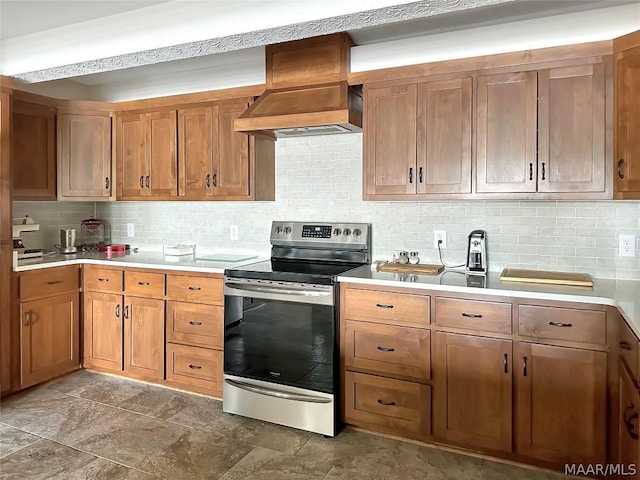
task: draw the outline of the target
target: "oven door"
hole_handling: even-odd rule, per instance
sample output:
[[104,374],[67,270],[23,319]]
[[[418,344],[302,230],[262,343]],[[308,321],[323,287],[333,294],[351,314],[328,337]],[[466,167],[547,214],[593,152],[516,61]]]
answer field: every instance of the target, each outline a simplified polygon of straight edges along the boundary
[[225,278],[225,322],[223,407],[224,411],[333,436],[336,420],[335,398],[337,390],[337,337],[336,332],[334,286],[270,282],[235,278]]

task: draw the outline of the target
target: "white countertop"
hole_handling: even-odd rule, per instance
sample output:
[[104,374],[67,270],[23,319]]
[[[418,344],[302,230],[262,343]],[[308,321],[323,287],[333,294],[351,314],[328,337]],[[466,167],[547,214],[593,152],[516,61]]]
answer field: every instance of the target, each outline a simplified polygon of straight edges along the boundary
[[617,307],[632,330],[640,338],[640,280],[594,279],[594,288],[555,285],[543,285],[530,283],[508,282],[500,281],[500,272],[491,272],[487,274],[484,287],[478,286],[470,286],[467,281],[472,282],[479,277],[467,276],[461,271],[446,271],[436,276],[402,273],[372,271],[367,265],[347,272],[338,277],[337,281],[373,285],[437,290],[445,292],[476,293],[487,295],[506,296],[547,300],[568,301],[608,305]]
[[40,258],[20,260],[13,270],[19,272],[59,266],[78,264],[93,264],[115,266],[173,270],[222,274],[226,269],[258,262],[267,258],[258,256],[254,258],[236,262],[228,262],[196,260],[191,255],[179,256],[165,256],[160,252],[146,252],[129,252],[121,256],[109,256],[103,253],[87,252],[69,255],[55,254],[50,254]]

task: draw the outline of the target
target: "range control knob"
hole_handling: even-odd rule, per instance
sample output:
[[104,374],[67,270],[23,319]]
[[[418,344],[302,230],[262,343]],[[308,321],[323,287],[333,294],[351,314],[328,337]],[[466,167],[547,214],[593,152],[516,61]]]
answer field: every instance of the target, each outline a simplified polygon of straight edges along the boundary
[[345,228],[343,231],[343,233],[345,236],[349,236],[351,234],[351,230],[349,228]]
[[335,228],[333,231],[333,235],[336,236],[337,236],[341,235],[342,231],[340,228]]
[[283,228],[281,226],[277,226],[275,230],[277,234],[282,234],[283,232]]
[[353,234],[355,237],[359,237],[362,233],[360,229],[355,229],[353,230]]
[[289,228],[288,226],[284,228],[284,234],[286,235],[290,234],[292,230],[290,226]]

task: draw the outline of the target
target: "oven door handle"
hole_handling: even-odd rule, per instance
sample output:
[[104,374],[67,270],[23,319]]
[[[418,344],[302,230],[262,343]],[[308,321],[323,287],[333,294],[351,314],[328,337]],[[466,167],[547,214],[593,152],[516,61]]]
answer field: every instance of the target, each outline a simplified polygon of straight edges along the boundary
[[284,295],[289,295],[305,297],[323,297],[330,296],[334,293],[330,290],[320,290],[316,291],[312,290],[300,289],[301,290],[276,287],[249,285],[240,283],[230,282],[226,282],[225,286],[239,291],[232,294],[235,296],[251,296],[249,295],[243,295],[244,292],[253,293],[264,293]]
[[271,389],[233,380],[228,378],[224,381],[230,385],[240,389],[255,393],[269,396],[279,398],[312,403],[330,403],[331,399],[323,397],[318,397],[309,395],[290,393],[275,389]]

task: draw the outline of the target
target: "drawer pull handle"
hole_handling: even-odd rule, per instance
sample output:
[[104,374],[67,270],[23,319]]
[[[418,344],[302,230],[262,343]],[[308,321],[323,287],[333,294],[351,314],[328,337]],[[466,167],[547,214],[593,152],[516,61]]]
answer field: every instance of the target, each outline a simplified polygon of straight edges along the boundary
[[198,365],[190,364],[189,363],[189,368],[191,369],[198,370],[202,369],[202,367]]
[[116,318],[120,318],[120,311],[121,307],[120,304],[117,304],[115,310],[115,314]]
[[[634,420],[638,419],[639,416],[637,412],[635,412],[635,407],[633,403],[630,403],[626,408],[623,416],[623,420],[627,428],[627,432],[628,432],[632,439],[637,440],[640,438],[638,434],[635,431],[635,426],[633,423]],[[633,413],[627,418],[627,412],[632,409]]]
[[464,317],[469,318],[480,318],[484,317],[480,314],[475,314],[462,312],[464,313],[460,314]]
[[201,289],[201,287],[199,287],[189,286],[188,289],[192,291],[200,291]]
[[379,351],[388,352],[394,352],[395,350],[394,348],[390,348],[379,346],[377,346],[377,348]]
[[384,304],[378,303],[377,302],[376,307],[381,308],[391,309],[394,308],[394,305],[388,304]]
[[202,322],[194,321],[189,321],[189,324],[194,326],[198,326],[202,325]]
[[53,285],[63,283],[61,280],[56,280],[52,281],[44,282],[44,285]]
[[553,322],[549,322],[550,327],[551,326],[558,327],[562,327],[566,328],[574,326],[570,323]]
[[100,282],[108,282],[110,281],[109,278],[105,278],[99,277],[98,280]]
[[124,308],[123,317],[124,319],[128,319],[129,317],[129,307],[127,304]]
[[395,406],[395,402],[393,401],[389,402],[383,401],[385,400],[378,399],[377,402],[378,403],[381,405],[386,406]]
[[508,355],[506,352],[504,355],[503,365],[504,367],[504,373],[508,373]]
[[524,356],[523,359],[523,376],[526,377],[527,375],[527,356]]
[[27,326],[31,324],[32,316],[31,312],[29,311],[28,311],[24,313],[24,325],[26,325]]
[[151,284],[148,282],[138,281],[137,284],[143,286],[148,286]]
[[618,342],[621,349],[628,351],[632,350],[632,346],[630,343],[625,341]]

